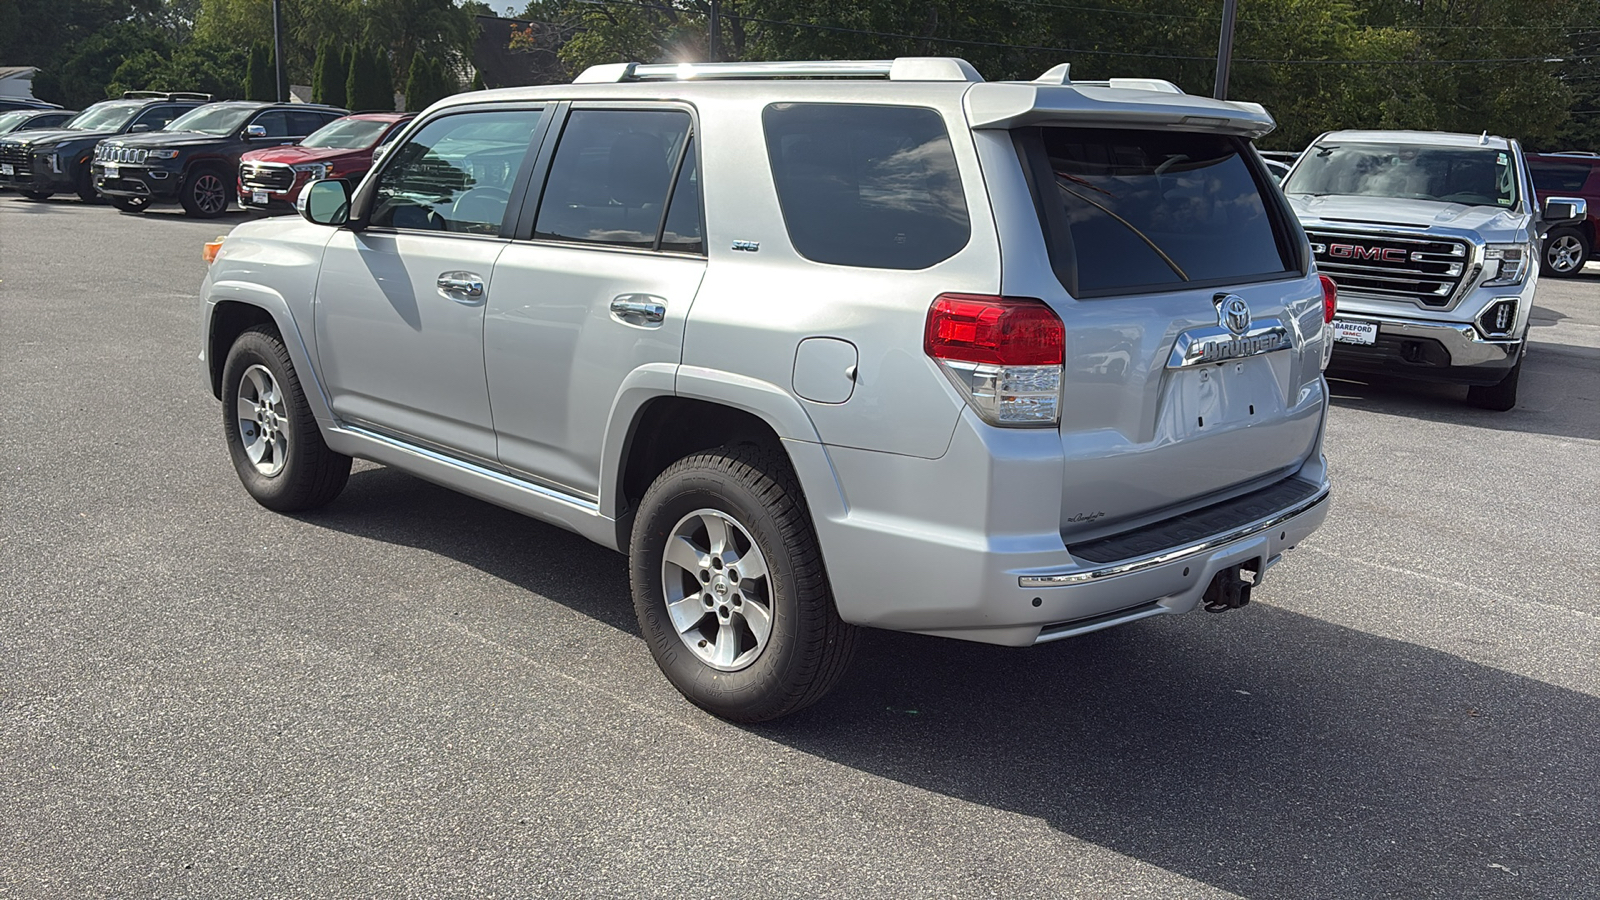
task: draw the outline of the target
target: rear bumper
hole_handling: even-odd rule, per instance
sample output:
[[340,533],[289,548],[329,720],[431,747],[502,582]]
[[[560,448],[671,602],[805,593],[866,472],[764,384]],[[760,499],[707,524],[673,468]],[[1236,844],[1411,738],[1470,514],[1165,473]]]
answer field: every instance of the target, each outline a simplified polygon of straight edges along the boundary
[[1401,319],[1365,313],[1340,313],[1337,318],[1378,324],[1378,339],[1373,345],[1335,344],[1330,368],[1343,371],[1375,373],[1467,384],[1494,384],[1501,381],[1521,356],[1523,339],[1495,340],[1484,338],[1474,325],[1466,323]]
[[815,518],[840,617],[855,624],[1019,647],[1069,637],[1157,615],[1193,611],[1219,572],[1241,565],[1262,575],[1323,523],[1332,502],[1319,442],[1300,470],[1240,496],[1128,531],[1069,545],[1060,533],[1060,502],[1040,502],[1042,497],[1060,497],[1062,462],[1059,437],[1049,432],[1003,434],[981,447],[961,446],[978,433],[961,426],[949,453],[942,460],[924,460],[830,446],[826,452],[851,507],[842,515]]

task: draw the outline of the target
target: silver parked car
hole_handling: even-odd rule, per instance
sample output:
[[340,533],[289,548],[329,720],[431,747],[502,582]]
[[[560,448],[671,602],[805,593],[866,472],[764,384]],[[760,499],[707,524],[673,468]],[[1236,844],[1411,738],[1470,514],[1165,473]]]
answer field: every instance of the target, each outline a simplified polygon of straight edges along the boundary
[[1249,142],[1274,126],[1259,105],[1198,99],[1150,79],[1073,84],[1062,65],[1033,82],[986,83],[961,59],[911,58],[880,62],[599,66],[567,85],[459,94],[425,111],[359,185],[318,181],[301,194],[301,216],[240,224],[218,249],[203,287],[202,356],[207,387],[222,401],[228,450],[248,493],[272,510],[308,510],[335,499],[355,457],[378,461],[574,531],[628,555],[640,630],[666,677],[694,703],[728,719],[758,722],[816,702],[844,672],[861,625],[1023,647],[1166,613],[1239,608],[1270,567],[1325,519],[1329,488],[1322,450],[1333,286],[1316,274],[1304,233]]

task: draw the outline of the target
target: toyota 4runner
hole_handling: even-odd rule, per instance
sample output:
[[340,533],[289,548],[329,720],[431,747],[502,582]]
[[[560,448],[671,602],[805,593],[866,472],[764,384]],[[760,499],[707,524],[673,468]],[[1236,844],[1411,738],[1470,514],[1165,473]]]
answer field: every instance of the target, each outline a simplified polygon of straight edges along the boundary
[[667,678],[696,705],[737,721],[772,719],[816,701],[842,674],[861,625],[1016,646],[1051,641],[1162,614],[1241,607],[1269,569],[1325,519],[1330,501],[1323,445],[1332,285],[1316,275],[1305,236],[1249,141],[1274,127],[1259,105],[1196,98],[1155,80],[1072,83],[1062,65],[1033,82],[986,83],[961,59],[911,58],[880,62],[598,66],[568,85],[458,94],[423,112],[360,184],[324,179],[305,188],[298,216],[243,223],[210,253],[199,344],[206,387],[221,401],[227,450],[248,493],[271,510],[307,510],[330,502],[346,484],[352,456],[374,460],[569,529],[629,556],[633,601],[645,641]]
[[1469,403],[1501,412],[1515,407],[1528,323],[1539,273],[1539,242],[1543,229],[1586,216],[1586,201],[1576,198],[1537,198],[1518,142],[1494,136],[1406,131],[1348,131],[1323,134],[1302,155],[1282,186],[1309,236],[1318,267],[1338,284],[1341,312],[1333,324],[1336,346],[1332,363],[1338,369],[1467,384]]

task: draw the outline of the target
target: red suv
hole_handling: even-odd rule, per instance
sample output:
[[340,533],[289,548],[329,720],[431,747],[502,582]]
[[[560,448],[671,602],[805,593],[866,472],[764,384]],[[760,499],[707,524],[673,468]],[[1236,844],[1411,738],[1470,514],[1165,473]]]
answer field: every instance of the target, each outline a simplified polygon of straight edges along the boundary
[[1580,222],[1552,228],[1544,239],[1541,260],[1542,273],[1558,277],[1569,277],[1579,274],[1595,250],[1600,221],[1600,154],[1589,152],[1560,152],[1556,153],[1529,153],[1527,158],[1540,204],[1550,196],[1581,197],[1589,202],[1589,216]]
[[375,150],[393,139],[415,113],[360,113],[339,118],[314,132],[297,145],[266,148],[242,154],[238,173],[237,188],[240,205],[247,207],[280,209],[293,206],[302,187],[314,180],[329,178],[360,179],[372,165]]

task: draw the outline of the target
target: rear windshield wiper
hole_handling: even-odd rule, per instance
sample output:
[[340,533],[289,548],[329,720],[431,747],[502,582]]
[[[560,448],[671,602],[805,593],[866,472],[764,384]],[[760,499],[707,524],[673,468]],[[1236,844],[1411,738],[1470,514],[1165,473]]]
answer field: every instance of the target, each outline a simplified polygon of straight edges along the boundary
[[[1157,244],[1140,229],[1098,201],[1073,189],[1061,182],[1065,180],[1083,183],[1081,180],[1057,171],[1057,188],[1097,208],[1130,230],[1150,248],[1182,281],[1187,282],[1191,280],[1184,270]],[[1093,189],[1108,194],[1110,193],[1088,185]]]

